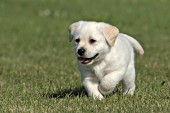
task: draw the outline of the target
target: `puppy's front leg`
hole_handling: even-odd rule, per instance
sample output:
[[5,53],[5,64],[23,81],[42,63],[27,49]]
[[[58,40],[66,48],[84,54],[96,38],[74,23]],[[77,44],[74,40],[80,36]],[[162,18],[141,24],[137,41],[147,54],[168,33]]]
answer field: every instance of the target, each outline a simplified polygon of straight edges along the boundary
[[108,74],[104,76],[100,83],[98,88],[100,92],[104,95],[105,95],[109,94],[113,92],[116,86],[122,79],[124,72],[125,71],[120,70],[122,71],[115,71]]
[[103,99],[103,95],[99,92],[98,88],[99,84],[99,81],[95,78],[91,77],[87,77],[83,79],[83,84],[87,92],[89,97],[93,97],[95,99],[99,99],[99,100]]

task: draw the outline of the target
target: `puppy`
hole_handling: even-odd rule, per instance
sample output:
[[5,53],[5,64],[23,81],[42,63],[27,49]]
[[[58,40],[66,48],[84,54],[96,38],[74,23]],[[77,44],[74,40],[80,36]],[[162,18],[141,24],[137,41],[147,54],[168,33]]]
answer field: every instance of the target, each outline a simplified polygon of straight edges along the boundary
[[109,94],[113,92],[116,86],[120,81],[122,82],[123,90],[123,94],[128,94],[133,95],[135,90],[135,75],[134,54],[134,50],[136,50],[140,55],[144,55],[144,50],[138,42],[138,41],[131,37],[125,34],[119,33],[119,29],[114,26],[102,22],[80,21],[70,25],[69,30],[69,40],[70,42],[73,38],[75,43],[74,46],[75,53],[78,61],[78,65],[81,75],[82,82],[89,96],[93,97],[95,100],[96,98],[102,100],[103,96]]

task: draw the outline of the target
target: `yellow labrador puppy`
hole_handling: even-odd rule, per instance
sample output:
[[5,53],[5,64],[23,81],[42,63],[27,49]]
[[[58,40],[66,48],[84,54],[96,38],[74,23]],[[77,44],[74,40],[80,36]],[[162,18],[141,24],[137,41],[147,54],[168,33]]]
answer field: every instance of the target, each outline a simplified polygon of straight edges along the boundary
[[140,55],[144,55],[144,51],[140,44],[139,45],[138,41],[131,37],[125,34],[119,33],[119,29],[114,26],[102,22],[80,21],[70,25],[69,30],[69,38],[70,42],[73,38],[75,43],[74,47],[75,53],[77,57],[79,70],[80,70],[83,86],[84,86],[88,94],[88,96],[92,96],[94,98],[102,99],[104,95],[108,95],[106,94],[112,93],[118,83],[121,81],[123,86],[123,94],[128,94],[133,95],[135,90],[135,77],[134,54],[134,48]]

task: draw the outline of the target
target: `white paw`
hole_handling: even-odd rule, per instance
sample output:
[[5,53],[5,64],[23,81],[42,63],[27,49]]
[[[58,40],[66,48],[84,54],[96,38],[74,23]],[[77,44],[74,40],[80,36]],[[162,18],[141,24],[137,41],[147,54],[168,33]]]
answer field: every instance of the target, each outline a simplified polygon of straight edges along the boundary
[[113,89],[105,88],[100,85],[99,86],[98,88],[100,92],[104,95],[106,95],[111,93],[115,90]]
[[93,94],[93,99],[97,99],[102,100],[104,97],[101,95],[96,95],[98,96],[94,95]]

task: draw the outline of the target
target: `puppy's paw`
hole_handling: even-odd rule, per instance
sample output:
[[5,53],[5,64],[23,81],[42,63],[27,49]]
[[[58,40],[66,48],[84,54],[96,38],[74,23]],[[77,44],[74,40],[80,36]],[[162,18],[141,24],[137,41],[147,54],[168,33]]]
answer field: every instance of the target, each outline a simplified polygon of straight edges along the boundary
[[97,100],[95,99],[102,100],[104,98],[102,94],[94,94],[92,95],[93,99],[94,99]]
[[96,99],[101,100],[104,98],[102,94],[100,93],[94,93],[91,95],[88,96],[91,97],[95,100],[98,100]]
[[103,95],[93,95],[93,99],[96,100],[102,100],[104,98]]
[[112,93],[114,90],[115,89],[108,84],[103,83],[105,82],[101,82],[98,87],[99,91],[104,95],[106,95]]

